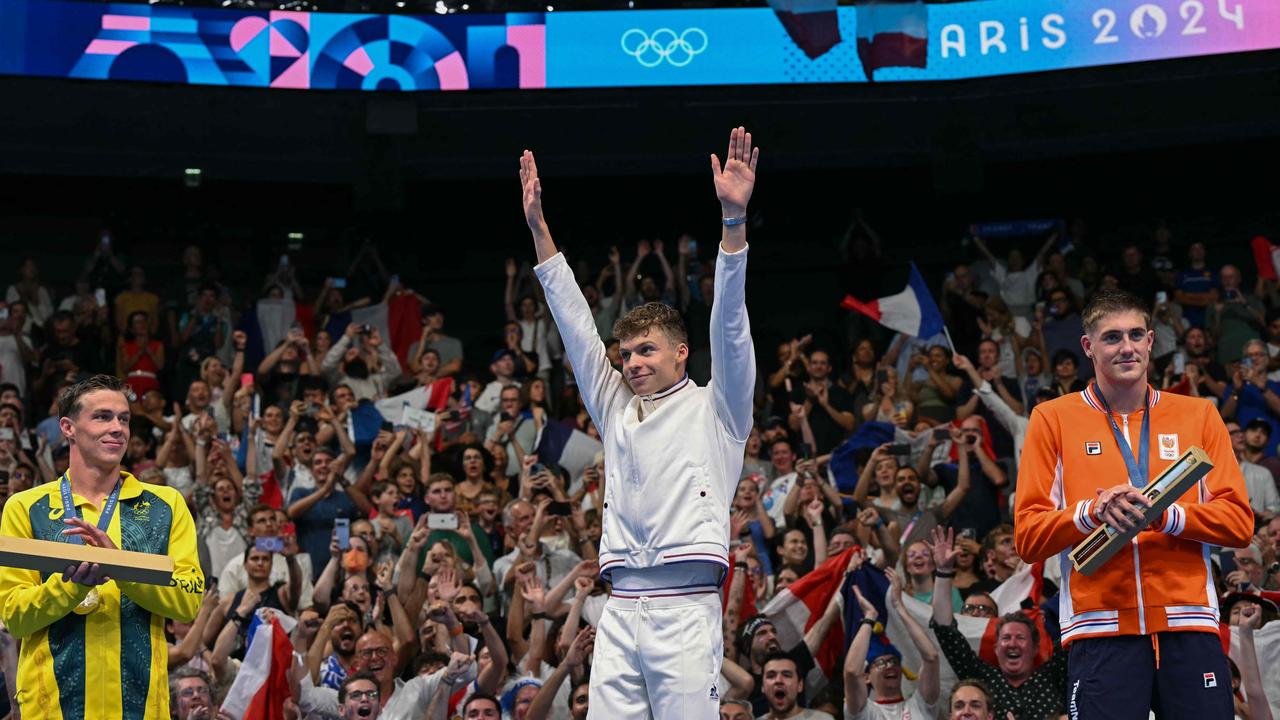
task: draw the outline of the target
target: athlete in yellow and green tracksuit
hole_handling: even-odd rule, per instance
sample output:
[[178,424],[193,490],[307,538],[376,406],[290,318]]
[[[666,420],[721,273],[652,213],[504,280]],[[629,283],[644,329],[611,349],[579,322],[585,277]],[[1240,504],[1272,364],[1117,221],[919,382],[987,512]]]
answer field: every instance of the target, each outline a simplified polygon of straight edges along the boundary
[[[204,578],[198,562],[195,525],[182,495],[172,488],[142,482],[123,471],[119,503],[106,531],[119,549],[169,555],[176,565],[171,585],[162,586],[112,580],[97,587],[101,601],[89,612],[77,607],[91,592],[88,586],[63,581],[61,572],[52,574],[0,566],[0,616],[11,634],[22,641],[17,678],[17,700],[24,720],[120,718],[142,720],[170,718],[165,618],[189,622],[195,618],[202,600]],[[14,495],[4,504],[1,535],[65,542],[60,481],[53,481]],[[76,493],[77,516],[96,526],[101,510]]]

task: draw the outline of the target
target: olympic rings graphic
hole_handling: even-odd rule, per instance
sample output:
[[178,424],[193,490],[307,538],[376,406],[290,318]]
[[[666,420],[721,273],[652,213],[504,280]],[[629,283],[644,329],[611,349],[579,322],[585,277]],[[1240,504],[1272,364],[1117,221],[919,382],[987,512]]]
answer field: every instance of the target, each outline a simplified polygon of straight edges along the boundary
[[701,53],[708,47],[708,35],[700,28],[692,27],[679,34],[668,28],[661,28],[655,31],[651,35],[640,29],[633,28],[625,32],[621,38],[621,47],[625,53],[634,57],[642,66],[650,68],[658,66],[664,61],[675,67],[683,67],[689,64],[695,56]]

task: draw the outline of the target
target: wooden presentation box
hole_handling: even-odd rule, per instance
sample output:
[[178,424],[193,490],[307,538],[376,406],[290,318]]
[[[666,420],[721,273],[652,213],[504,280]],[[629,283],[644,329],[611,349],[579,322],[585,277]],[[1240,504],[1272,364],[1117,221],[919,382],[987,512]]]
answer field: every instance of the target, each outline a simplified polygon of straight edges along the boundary
[[1087,576],[1093,573],[1122,548],[1127,546],[1135,536],[1153,522],[1158,521],[1165,510],[1206,475],[1213,467],[1209,457],[1201,448],[1193,446],[1163,472],[1140,493],[1152,500],[1152,506],[1144,509],[1142,522],[1129,531],[1120,531],[1105,524],[1094,531],[1068,555],[1077,571]]
[[16,537],[0,536],[0,565],[61,574],[70,565],[77,565],[82,562],[98,563],[112,580],[169,586],[174,570],[173,558],[162,555],[96,547],[88,545],[64,543]]

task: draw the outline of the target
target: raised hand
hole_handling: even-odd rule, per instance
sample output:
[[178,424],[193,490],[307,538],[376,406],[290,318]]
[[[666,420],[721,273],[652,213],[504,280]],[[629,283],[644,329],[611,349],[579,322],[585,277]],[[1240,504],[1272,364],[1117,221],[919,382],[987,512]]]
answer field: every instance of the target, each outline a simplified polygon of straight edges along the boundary
[[947,572],[953,570],[956,557],[958,553],[954,543],[954,529],[938,526],[933,529],[931,536],[932,541],[924,540],[932,555],[937,570]]
[[874,605],[864,597],[856,585],[853,588],[855,596],[864,617],[873,621],[878,619],[878,613]]
[[535,614],[545,612],[545,608],[544,604],[545,600],[546,590],[545,586],[540,578],[535,575],[523,580],[521,592],[525,600],[528,604],[530,608],[530,612]]
[[890,588],[888,597],[892,605],[899,610],[902,608],[902,602],[903,584],[901,576],[892,568],[886,568],[885,573],[890,583]]
[[1242,604],[1237,625],[1242,628],[1248,628],[1251,630],[1259,628],[1261,623],[1261,614],[1259,606],[1253,603],[1246,602]]
[[435,578],[437,585],[437,593],[439,598],[444,601],[451,603],[456,596],[460,589],[456,572],[451,565],[443,565],[438,571]]
[[821,500],[816,499],[804,507],[804,515],[811,526],[821,526],[823,518],[823,511],[824,507]]
[[450,660],[446,668],[445,675],[445,681],[451,686],[456,684],[468,675],[471,666],[474,662],[474,657],[460,652],[455,651],[451,655]]
[[759,155],[759,148],[753,148],[751,134],[741,126],[731,131],[725,162],[722,167],[720,159],[715,154],[711,154],[711,163],[716,194],[722,205],[722,216],[728,218],[742,217],[746,211],[755,183],[755,171]]
[[564,658],[564,664],[571,668],[580,667],[588,654],[592,651],[596,632],[594,627],[588,625],[579,631]]
[[532,151],[525,150],[520,161],[520,175],[523,191],[523,204],[526,220],[531,230],[537,233],[546,231],[546,225],[541,202],[541,187],[536,162]]
[[508,258],[505,263],[505,272],[507,278],[514,278],[517,273],[517,262],[512,258]]

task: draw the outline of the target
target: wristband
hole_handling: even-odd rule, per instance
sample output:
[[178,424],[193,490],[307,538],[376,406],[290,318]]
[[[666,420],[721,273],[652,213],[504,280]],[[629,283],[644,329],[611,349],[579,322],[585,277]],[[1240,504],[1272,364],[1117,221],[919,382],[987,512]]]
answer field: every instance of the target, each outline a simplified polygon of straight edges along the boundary
[[747,220],[746,215],[732,218],[722,218],[722,226],[729,227],[736,226],[745,224]]
[[543,620],[547,619],[546,613],[544,612],[531,613],[531,618],[537,620]]
[[870,626],[874,630],[877,623],[877,619],[865,617],[860,621],[860,625],[865,625]]
[[458,625],[448,631],[451,637],[457,637],[463,634],[464,630],[463,626],[460,622]]
[[734,567],[736,569],[749,570],[749,565],[744,562],[735,562]]
[[935,578],[945,578],[950,579],[954,578],[956,574],[954,570],[947,571],[939,570],[935,569],[933,574]]

